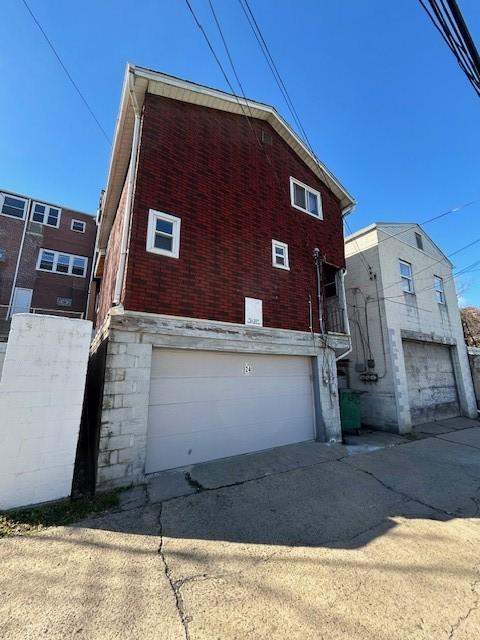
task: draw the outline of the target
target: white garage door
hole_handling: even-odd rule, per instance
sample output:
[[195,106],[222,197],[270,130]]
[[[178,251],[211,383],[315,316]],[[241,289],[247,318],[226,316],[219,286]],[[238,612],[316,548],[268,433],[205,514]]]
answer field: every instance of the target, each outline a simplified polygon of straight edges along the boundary
[[404,341],[403,345],[408,385],[409,400],[413,425],[456,416],[460,414],[455,378],[450,347],[443,345],[425,342]]
[[314,439],[314,420],[310,358],[305,357],[162,349],[153,350],[147,440],[146,472],[150,473],[205,461]]

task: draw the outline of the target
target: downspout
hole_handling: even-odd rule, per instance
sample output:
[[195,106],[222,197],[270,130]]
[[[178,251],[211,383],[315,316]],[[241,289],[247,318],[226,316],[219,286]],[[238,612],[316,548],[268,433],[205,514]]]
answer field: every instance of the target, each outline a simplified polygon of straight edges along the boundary
[[128,240],[133,204],[133,195],[135,179],[140,132],[141,117],[140,110],[134,91],[134,70],[130,70],[129,81],[129,92],[135,115],[132,144],[127,186],[126,201],[121,240],[120,249],[120,255],[113,301],[113,305],[117,307],[120,303],[125,274],[125,270],[128,253]]
[[344,281],[347,270],[344,268],[339,271],[341,286],[341,294],[343,310],[345,332],[349,336],[350,340],[350,345],[345,352],[336,358],[336,361],[338,361],[346,356],[352,352],[353,348],[352,341],[350,333],[350,329],[346,299],[345,287],[345,283]]
[[9,319],[12,307],[16,285],[24,245],[29,219],[31,212],[31,198],[27,198],[27,202],[25,220],[19,250],[17,257],[16,265],[14,274],[9,302],[6,315],[6,319]]

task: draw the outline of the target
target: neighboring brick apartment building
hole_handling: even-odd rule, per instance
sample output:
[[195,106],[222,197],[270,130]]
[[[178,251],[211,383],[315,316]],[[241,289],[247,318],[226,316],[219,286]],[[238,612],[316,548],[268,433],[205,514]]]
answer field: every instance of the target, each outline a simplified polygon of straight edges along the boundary
[[0,319],[7,320],[15,313],[22,312],[45,313],[70,317],[83,317],[85,313],[96,233],[96,221],[93,216],[30,197],[6,191],[0,191]]
[[351,348],[344,299],[344,273],[343,216],[353,208],[354,200],[272,107],[142,68],[129,66],[126,73],[107,185],[101,207],[94,281],[98,285],[95,354],[106,353],[106,372],[101,421],[98,485],[104,487],[141,481],[147,473],[305,440],[340,440],[340,429],[335,361]]

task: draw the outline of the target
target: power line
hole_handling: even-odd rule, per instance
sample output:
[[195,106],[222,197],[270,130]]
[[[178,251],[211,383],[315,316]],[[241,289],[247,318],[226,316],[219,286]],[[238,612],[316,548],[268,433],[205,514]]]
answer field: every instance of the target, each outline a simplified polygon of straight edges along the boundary
[[292,100],[276,64],[258,23],[249,4],[248,0],[239,0],[239,3],[263,54],[271,71],[277,85],[285,101],[294,121],[302,134],[306,145],[309,151],[321,173],[326,186],[332,191],[331,181],[319,159],[315,153]]
[[32,11],[26,0],[22,0],[23,3],[28,12],[42,34],[58,61],[70,82],[78,94],[87,109],[109,145],[111,144],[111,140],[96,116],[93,110],[62,60],[59,54],[40,23]]
[[[218,56],[215,51],[206,31],[200,22],[189,0],[185,0],[188,8],[193,18],[195,23],[201,32],[206,42],[208,47],[221,71],[224,78],[232,94],[240,108],[244,117],[246,118],[252,133],[254,136],[258,145],[263,152],[271,168],[278,185],[286,190],[286,188],[281,181],[268,153],[259,138],[253,126],[251,119],[247,114],[239,97],[235,91],[231,82]],[[234,68],[233,61],[229,51],[219,22],[214,11],[212,3],[210,4],[213,14],[221,35],[232,68]],[[243,94],[244,100],[251,114],[251,109],[245,94]],[[235,76],[243,93],[243,88],[238,78],[238,75],[234,69]]]
[[456,0],[440,0],[440,4],[435,0],[419,0],[420,4],[454,56],[457,62],[476,92],[480,97],[480,57],[458,6]]

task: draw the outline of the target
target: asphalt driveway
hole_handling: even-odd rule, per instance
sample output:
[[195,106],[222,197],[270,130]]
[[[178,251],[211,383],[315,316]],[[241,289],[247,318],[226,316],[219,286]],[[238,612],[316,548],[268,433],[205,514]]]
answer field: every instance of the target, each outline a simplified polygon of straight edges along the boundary
[[420,428],[414,441],[383,434],[348,440],[348,446],[300,445],[269,453],[192,468],[186,473],[156,478],[147,489],[136,489],[124,495],[121,510],[69,527],[49,529],[29,536],[0,539],[0,639],[40,638],[194,640],[349,639],[356,640],[429,639],[473,640],[480,637],[480,432],[477,422],[453,419]]

